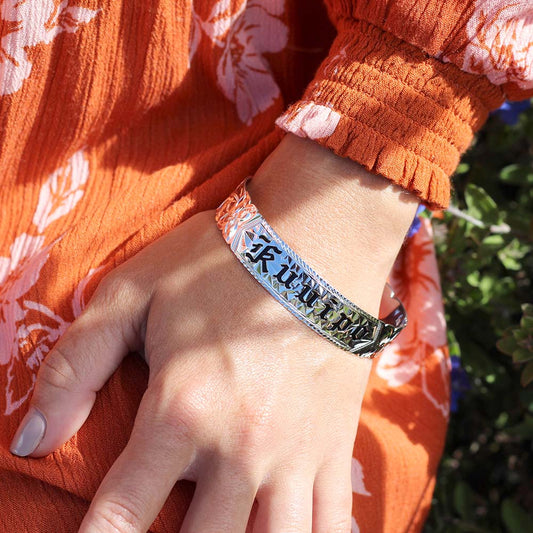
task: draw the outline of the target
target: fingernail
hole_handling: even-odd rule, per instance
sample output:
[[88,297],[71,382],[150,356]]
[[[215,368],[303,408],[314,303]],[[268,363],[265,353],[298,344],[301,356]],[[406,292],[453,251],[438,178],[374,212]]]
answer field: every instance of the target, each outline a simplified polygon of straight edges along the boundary
[[32,453],[37,447],[43,438],[46,428],[46,421],[44,416],[35,407],[31,407],[23,419],[14,437],[9,450],[15,455],[23,457]]

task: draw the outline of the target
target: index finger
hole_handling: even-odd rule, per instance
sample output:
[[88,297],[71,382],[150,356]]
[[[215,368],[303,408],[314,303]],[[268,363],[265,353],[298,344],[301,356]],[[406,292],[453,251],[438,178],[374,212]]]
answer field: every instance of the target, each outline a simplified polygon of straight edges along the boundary
[[178,438],[162,424],[153,419],[157,418],[150,411],[150,405],[154,403],[145,399],[149,394],[148,390],[142,401],[129,442],[103,480],[80,527],[79,533],[137,533],[147,531],[159,513],[176,481],[182,477],[195,458],[195,448],[190,440],[183,438]]

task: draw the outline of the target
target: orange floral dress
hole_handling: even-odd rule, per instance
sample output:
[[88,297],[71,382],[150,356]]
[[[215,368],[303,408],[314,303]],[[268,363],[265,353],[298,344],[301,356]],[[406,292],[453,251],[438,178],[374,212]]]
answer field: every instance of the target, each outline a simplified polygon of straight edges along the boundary
[[[505,98],[520,99],[533,95],[533,15],[530,0],[325,0],[59,0],[0,0],[0,383],[0,532],[75,532],[99,484],[127,441],[147,378],[147,370],[134,356],[127,358],[99,394],[94,410],[80,431],[58,451],[43,459],[17,458],[9,453],[10,441],[26,410],[39,366],[59,337],[80,313],[103,275],[197,211],[216,207],[245,176],[252,174],[288,131],[309,138],[416,193],[429,208],[446,208],[450,196],[449,178],[476,131]],[[410,319],[409,327],[375,361],[363,405],[353,458],[353,532],[419,532],[428,513],[449,414],[449,366],[442,304],[430,225],[426,222],[418,233],[406,242],[390,278],[406,305]],[[177,531],[192,497],[193,483],[179,480],[151,532]]]

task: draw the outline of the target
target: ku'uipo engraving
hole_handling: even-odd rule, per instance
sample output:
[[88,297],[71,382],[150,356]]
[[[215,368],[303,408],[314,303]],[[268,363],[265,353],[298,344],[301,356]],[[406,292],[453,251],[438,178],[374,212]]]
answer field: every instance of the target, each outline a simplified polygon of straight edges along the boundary
[[374,357],[378,351],[395,338],[406,324],[405,310],[401,304],[385,319],[390,323],[386,323],[369,315],[341,295],[298,257],[279,237],[261,216],[251,201],[243,182],[237,189],[217,210],[217,223],[226,241],[242,263],[263,286],[273,296],[290,311],[318,333],[327,338],[342,348],[363,357]]

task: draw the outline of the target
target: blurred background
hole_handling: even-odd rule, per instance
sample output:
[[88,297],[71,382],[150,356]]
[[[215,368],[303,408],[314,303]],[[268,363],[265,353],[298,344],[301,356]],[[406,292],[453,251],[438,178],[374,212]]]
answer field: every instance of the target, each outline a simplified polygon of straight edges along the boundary
[[445,532],[494,532],[533,533],[533,466],[531,457],[533,430],[533,111],[530,101],[516,103],[507,103],[491,117],[462,161],[453,180],[454,192],[451,209],[443,214],[423,212],[421,216],[431,216],[434,231],[448,326],[448,337],[452,362],[452,409],[446,447],[440,468],[431,511],[424,531],[428,533]]

